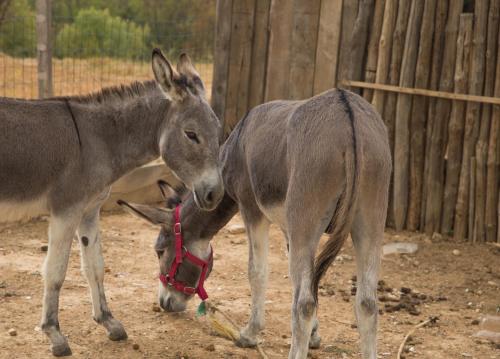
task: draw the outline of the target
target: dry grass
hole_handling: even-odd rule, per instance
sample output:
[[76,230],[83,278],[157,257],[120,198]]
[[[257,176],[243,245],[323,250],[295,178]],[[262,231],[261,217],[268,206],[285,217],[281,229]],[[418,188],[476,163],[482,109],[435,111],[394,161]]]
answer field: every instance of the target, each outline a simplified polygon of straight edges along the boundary
[[[152,78],[150,62],[139,62],[108,58],[75,59],[71,58],[57,59],[53,58],[53,90],[55,96],[83,94],[96,91],[103,87],[130,83],[134,81],[144,81]],[[35,58],[13,58],[0,53],[0,96],[22,98],[38,98],[37,79],[37,63]],[[208,97],[211,92],[213,67],[212,63],[198,63],[196,66],[206,86]]]

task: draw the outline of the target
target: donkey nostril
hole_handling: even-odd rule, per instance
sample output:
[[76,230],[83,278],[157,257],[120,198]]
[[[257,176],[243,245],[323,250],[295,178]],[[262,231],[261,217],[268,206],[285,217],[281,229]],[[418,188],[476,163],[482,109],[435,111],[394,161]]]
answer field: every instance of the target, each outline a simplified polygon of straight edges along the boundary
[[205,199],[208,204],[209,203],[213,202],[213,191],[210,191],[206,194]]

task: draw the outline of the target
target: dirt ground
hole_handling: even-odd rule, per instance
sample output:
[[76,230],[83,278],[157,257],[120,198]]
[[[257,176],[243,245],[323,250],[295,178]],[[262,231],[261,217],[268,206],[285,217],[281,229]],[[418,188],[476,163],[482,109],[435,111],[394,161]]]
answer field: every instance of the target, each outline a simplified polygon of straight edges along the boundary
[[[198,298],[193,299],[185,314],[170,314],[153,310],[157,294],[157,258],[152,248],[158,229],[125,214],[111,213],[102,217],[103,246],[106,263],[105,285],[109,304],[115,317],[123,322],[130,338],[123,342],[112,342],[107,339],[103,328],[92,321],[91,304],[86,283],[80,272],[78,245],[74,243],[67,277],[62,290],[60,320],[62,331],[68,336],[74,358],[260,358],[256,350],[237,348],[229,341],[213,335],[207,323],[195,317]],[[494,314],[500,310],[500,249],[494,246],[457,244],[442,238],[428,238],[422,235],[387,232],[385,242],[408,240],[419,244],[419,251],[413,255],[387,255],[382,264],[381,300],[379,307],[383,314],[379,318],[379,358],[394,358],[405,334],[415,325],[431,316],[439,316],[437,324],[417,330],[410,340],[408,358],[500,358],[500,348],[471,336],[478,330],[475,320],[486,314]],[[7,224],[0,226],[0,358],[51,358],[48,341],[38,328],[41,310],[42,280],[40,269],[45,254],[40,247],[46,243],[47,222],[40,220],[22,224]],[[327,275],[320,290],[319,318],[322,341],[321,348],[310,352],[316,358],[360,358],[353,308],[353,278],[355,267],[353,248],[349,241]],[[247,248],[245,234],[232,235],[224,228],[214,240],[215,260],[214,269],[206,285],[210,297],[241,326],[249,316],[250,292],[247,277]],[[290,317],[291,287],[287,274],[286,247],[282,233],[272,226],[270,256],[270,275],[266,309],[267,326],[261,336],[263,348],[270,358],[286,358],[290,342]],[[401,295],[409,301],[394,302],[400,295],[400,287],[411,288],[411,293]],[[8,334],[11,327],[17,331],[16,337]],[[238,215],[231,223],[242,223]]]

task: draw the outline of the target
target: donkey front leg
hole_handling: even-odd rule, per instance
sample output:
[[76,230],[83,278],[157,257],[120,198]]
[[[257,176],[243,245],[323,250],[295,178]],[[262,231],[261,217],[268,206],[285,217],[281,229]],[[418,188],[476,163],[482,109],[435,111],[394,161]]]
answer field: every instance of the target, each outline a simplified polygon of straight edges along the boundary
[[248,216],[242,215],[245,220],[249,242],[249,258],[248,269],[252,300],[251,315],[248,324],[241,330],[239,339],[237,345],[244,347],[254,347],[257,343],[257,334],[264,328],[265,320],[265,312],[264,308],[265,302],[265,296],[268,274],[268,262],[267,258],[268,252],[268,237],[270,222],[262,216],[257,220]]
[[42,316],[41,327],[43,331],[49,338],[51,342],[51,349],[54,356],[65,356],[73,354],[66,339],[61,332],[58,319],[59,299],[59,294],[65,278],[72,240],[81,215],[81,211],[72,211],[72,214],[58,215],[52,214],[49,226],[49,246],[42,270],[44,278],[44,290]]
[[102,204],[108,196],[106,191],[97,202],[87,209],[78,228],[78,235],[80,244],[81,256],[81,264],[82,270],[88,282],[93,306],[93,317],[96,322],[104,326],[108,334],[109,339],[116,341],[126,339],[127,335],[122,325],[118,320],[114,319],[108,307],[106,300],[103,282],[104,278],[104,262],[102,252],[99,230],[99,212]]

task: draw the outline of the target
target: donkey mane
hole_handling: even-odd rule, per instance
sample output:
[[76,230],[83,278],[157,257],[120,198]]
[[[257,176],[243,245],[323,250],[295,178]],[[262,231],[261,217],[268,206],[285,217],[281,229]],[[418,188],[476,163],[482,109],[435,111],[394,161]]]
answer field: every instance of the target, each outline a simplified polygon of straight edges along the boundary
[[152,91],[158,88],[156,81],[152,80],[141,82],[136,81],[127,85],[119,85],[102,88],[101,90],[84,95],[62,96],[53,97],[47,100],[69,100],[84,104],[100,104],[108,102],[112,102],[121,101],[137,97],[143,96]]

